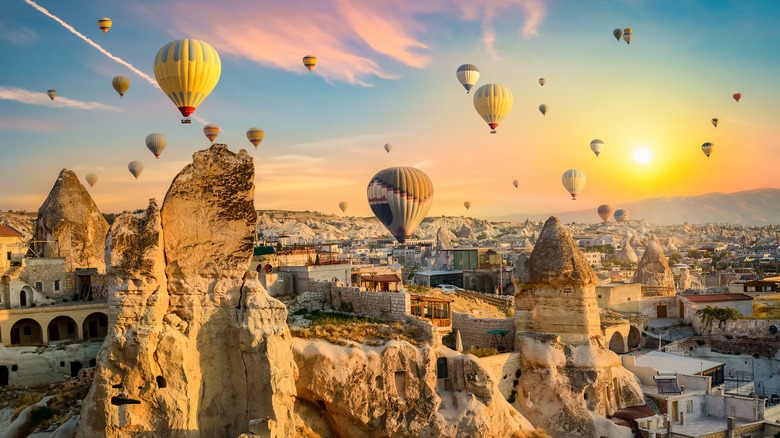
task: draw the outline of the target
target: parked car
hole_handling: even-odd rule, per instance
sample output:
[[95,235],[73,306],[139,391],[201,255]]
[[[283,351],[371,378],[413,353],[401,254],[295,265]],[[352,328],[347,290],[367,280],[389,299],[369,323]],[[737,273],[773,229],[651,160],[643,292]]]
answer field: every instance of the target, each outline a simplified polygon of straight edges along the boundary
[[448,293],[459,291],[463,291],[464,289],[454,285],[448,284],[441,284],[436,287],[436,288]]

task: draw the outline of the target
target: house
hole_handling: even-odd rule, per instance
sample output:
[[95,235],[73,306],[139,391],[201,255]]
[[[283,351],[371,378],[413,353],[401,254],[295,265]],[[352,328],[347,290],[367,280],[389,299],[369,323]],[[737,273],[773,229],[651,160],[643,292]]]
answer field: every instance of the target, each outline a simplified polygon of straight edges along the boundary
[[740,293],[734,294],[702,294],[680,295],[680,318],[692,323],[698,322],[698,318],[694,318],[697,311],[708,306],[715,307],[728,307],[736,309],[740,315],[748,316],[753,314],[753,298],[748,295]]

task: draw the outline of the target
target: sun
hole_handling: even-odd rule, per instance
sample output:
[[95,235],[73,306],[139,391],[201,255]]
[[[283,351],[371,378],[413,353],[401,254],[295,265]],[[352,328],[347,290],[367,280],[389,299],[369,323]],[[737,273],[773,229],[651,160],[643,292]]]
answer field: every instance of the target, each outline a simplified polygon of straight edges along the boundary
[[653,154],[651,150],[643,146],[639,146],[634,149],[633,154],[633,160],[637,163],[641,165],[645,165],[649,163],[653,158]]

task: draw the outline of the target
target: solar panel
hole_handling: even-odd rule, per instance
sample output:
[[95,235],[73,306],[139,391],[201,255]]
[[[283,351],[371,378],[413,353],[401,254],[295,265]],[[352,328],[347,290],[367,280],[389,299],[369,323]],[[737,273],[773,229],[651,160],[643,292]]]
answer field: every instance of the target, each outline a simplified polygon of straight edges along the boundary
[[656,382],[657,388],[659,394],[680,394],[681,392],[677,382],[676,378],[656,378]]

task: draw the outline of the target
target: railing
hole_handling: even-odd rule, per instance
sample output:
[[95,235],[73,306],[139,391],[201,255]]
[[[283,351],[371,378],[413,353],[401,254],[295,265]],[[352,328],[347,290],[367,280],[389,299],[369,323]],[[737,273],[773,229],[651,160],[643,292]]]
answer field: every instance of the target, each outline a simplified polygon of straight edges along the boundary
[[642,285],[641,287],[642,297],[650,297],[661,296],[674,295],[675,291],[673,287],[663,286],[650,286]]

